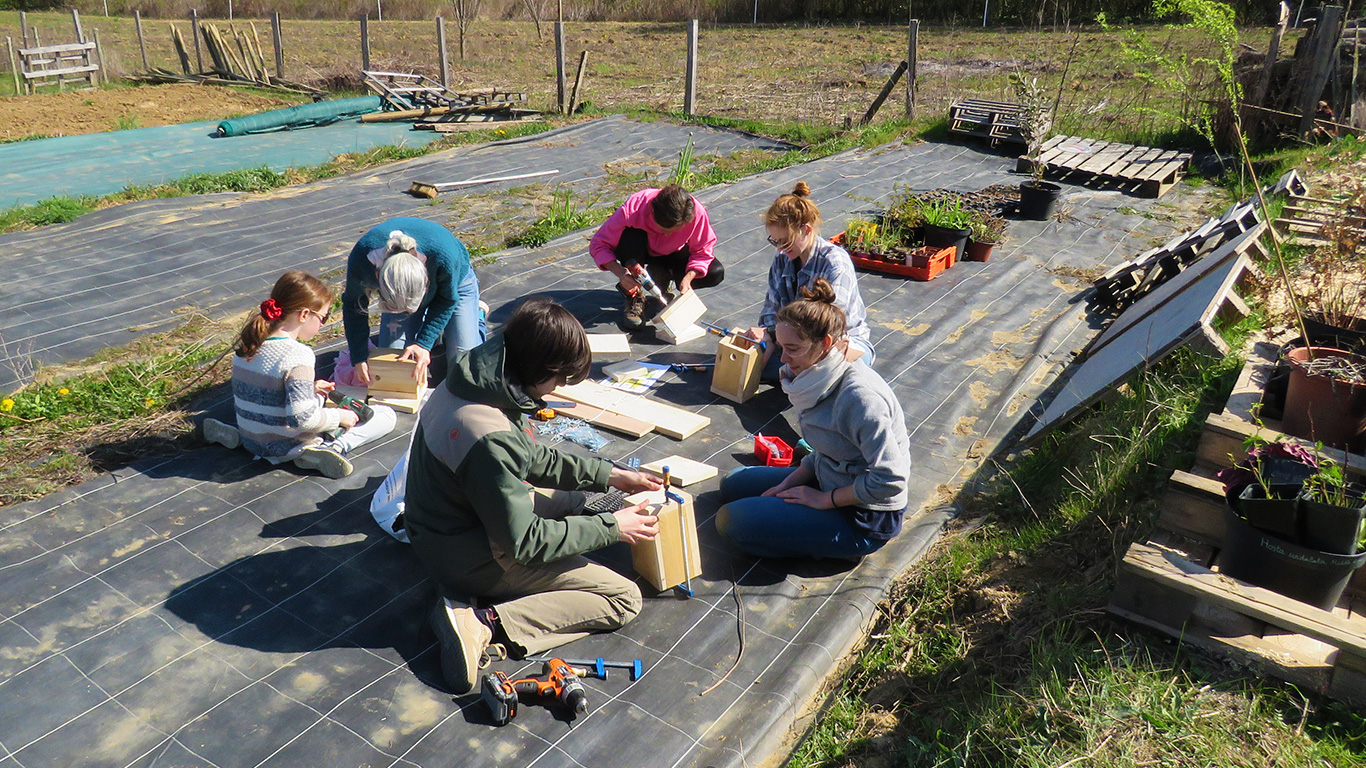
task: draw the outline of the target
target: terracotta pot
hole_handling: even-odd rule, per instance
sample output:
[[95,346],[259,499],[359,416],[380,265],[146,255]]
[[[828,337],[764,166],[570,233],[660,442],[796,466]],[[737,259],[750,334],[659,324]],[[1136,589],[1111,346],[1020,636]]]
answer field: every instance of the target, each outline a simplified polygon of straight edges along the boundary
[[965,253],[965,260],[975,262],[988,262],[992,251],[997,244],[992,242],[981,242],[974,240],[969,240]]
[[1311,349],[1314,357],[1358,357],[1346,351],[1329,347],[1299,347],[1286,352],[1291,371],[1286,394],[1282,430],[1289,434],[1323,443],[1328,446],[1360,452],[1366,443],[1366,384],[1354,384],[1317,374],[1311,376],[1304,368]]

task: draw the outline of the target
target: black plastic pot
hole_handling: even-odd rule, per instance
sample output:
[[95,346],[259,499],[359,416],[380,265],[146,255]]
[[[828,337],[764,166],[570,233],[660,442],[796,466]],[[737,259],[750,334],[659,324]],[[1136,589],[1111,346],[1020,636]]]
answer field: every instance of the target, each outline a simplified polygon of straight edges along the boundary
[[1319,312],[1307,311],[1301,314],[1305,332],[1309,337],[1309,344],[1317,346],[1329,346],[1359,353],[1366,352],[1366,321],[1354,318],[1346,327],[1328,324]]
[[1355,571],[1366,563],[1366,553],[1347,555],[1324,552],[1300,546],[1255,529],[1239,516],[1230,506],[1226,504],[1224,513],[1226,533],[1218,560],[1221,574],[1267,589],[1325,610],[1332,610]]
[[1338,554],[1353,555],[1358,552],[1358,540],[1364,515],[1363,504],[1359,494],[1349,494],[1356,495],[1355,506],[1340,506],[1312,500],[1302,491],[1300,501],[1300,534],[1297,541],[1304,546]]
[[1300,514],[1299,485],[1270,485],[1271,497],[1267,496],[1259,484],[1253,483],[1243,489],[1237,499],[1230,499],[1229,503],[1242,518],[1255,529],[1293,542],[1299,540],[1298,523]]
[[962,260],[967,243],[971,233],[970,228],[955,229],[926,224],[924,228],[924,245],[935,248],[955,247],[955,261]]
[[1020,199],[1019,212],[1020,218],[1028,220],[1046,221],[1052,218],[1061,190],[1060,185],[1049,182],[1031,180],[1020,183]]

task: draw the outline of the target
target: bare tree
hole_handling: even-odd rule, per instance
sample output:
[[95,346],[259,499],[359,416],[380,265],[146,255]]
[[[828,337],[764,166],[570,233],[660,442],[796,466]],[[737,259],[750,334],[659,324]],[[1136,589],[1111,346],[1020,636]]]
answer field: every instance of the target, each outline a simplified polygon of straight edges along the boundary
[[545,0],[523,0],[523,4],[526,10],[534,22],[538,37],[538,41],[543,39],[541,20],[544,8]]
[[463,61],[466,57],[466,32],[469,25],[478,15],[483,0],[451,0],[452,7],[456,18],[457,25],[459,58]]

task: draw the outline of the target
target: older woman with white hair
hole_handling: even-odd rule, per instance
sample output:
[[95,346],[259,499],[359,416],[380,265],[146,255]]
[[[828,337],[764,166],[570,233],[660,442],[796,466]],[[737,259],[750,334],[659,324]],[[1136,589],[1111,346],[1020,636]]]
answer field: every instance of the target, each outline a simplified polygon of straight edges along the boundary
[[465,246],[448,230],[435,222],[413,217],[398,217],[373,227],[355,244],[349,256],[342,305],[345,334],[357,381],[368,385],[369,307],[372,292],[378,293],[378,306],[381,313],[378,346],[404,350],[400,359],[416,360],[419,379],[425,377],[436,340],[444,338],[448,355],[477,346],[486,339],[487,329],[479,299],[479,286]]

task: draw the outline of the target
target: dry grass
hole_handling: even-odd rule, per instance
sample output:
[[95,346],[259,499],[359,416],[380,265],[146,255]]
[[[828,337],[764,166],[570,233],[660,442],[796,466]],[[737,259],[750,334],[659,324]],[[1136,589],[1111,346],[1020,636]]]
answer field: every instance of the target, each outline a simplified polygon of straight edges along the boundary
[[[711,116],[831,125],[862,114],[906,52],[906,30],[898,26],[703,25],[699,47],[698,113]],[[1009,99],[1007,75],[1018,68],[1038,76],[1060,103],[1059,129],[1088,135],[1127,136],[1171,129],[1148,111],[1157,106],[1179,107],[1179,97],[1151,93],[1117,55],[1119,35],[1095,30],[1062,32],[923,27],[920,33],[917,111],[938,119],[954,101],[971,97]],[[567,57],[572,71],[580,50],[589,51],[584,97],[598,108],[609,110],[643,107],[669,112],[681,110],[686,53],[686,29],[680,23],[567,23]],[[457,60],[454,24],[447,24],[452,85],[457,88],[496,87],[527,92],[533,107],[550,108],[555,100],[554,43],[548,29],[540,40],[531,22],[478,20],[471,25],[465,61]],[[285,77],[341,89],[359,88],[360,45],[357,21],[284,21]],[[372,67],[439,74],[434,24],[428,20],[371,22]],[[131,18],[87,19],[87,27],[99,27],[113,71],[132,72],[141,66]],[[145,23],[151,65],[178,70],[165,20]],[[71,35],[69,15],[46,13],[29,15],[49,40]],[[1191,49],[1192,37],[1155,28],[1145,33],[1162,46]],[[880,113],[884,120],[904,115],[904,91],[899,87]],[[1254,47],[1264,47],[1268,32],[1250,29],[1243,40]],[[0,12],[0,24],[15,29],[17,14]],[[269,38],[267,22],[257,21],[257,28]],[[187,35],[189,24],[176,22]]]

